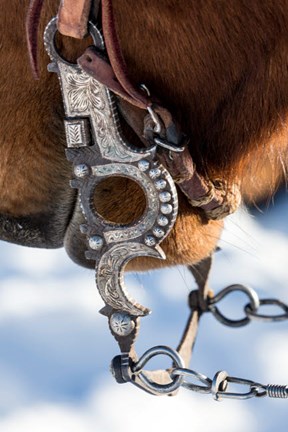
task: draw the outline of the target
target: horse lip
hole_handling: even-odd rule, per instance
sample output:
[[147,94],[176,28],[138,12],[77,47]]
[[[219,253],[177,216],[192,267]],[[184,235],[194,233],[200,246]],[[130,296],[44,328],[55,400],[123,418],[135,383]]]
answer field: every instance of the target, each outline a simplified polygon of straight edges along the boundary
[[83,214],[81,209],[79,197],[77,197],[74,207],[73,213],[66,230],[64,238],[64,247],[69,257],[76,263],[83,267],[90,268],[96,267],[94,261],[89,260],[85,257],[85,253],[88,249],[88,245],[87,241],[85,237],[80,231],[80,225],[85,223],[85,218]]
[[36,214],[30,214],[23,216],[13,216],[5,214],[0,214],[0,239],[8,242],[30,247],[53,249],[63,247],[63,240],[73,214],[76,201],[76,192],[70,193],[65,192],[64,199],[59,199],[51,205],[47,205],[51,210]]
[[[0,239],[9,242],[24,246],[49,249],[62,247],[63,243],[63,239],[66,229],[66,225],[57,220],[57,216],[53,213],[38,214],[31,216],[32,215],[21,217],[16,217],[8,215],[0,215]],[[55,226],[57,226],[57,230],[55,230]]]

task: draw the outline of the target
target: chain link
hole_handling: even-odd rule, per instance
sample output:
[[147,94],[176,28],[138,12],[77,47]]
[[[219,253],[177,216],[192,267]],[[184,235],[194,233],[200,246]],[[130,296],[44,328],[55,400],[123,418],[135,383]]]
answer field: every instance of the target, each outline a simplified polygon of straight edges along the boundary
[[[165,346],[155,346],[144,353],[137,362],[133,362],[128,353],[121,356],[120,362],[114,362],[112,369],[117,376],[121,376],[121,382],[125,382],[129,381],[137,385],[137,380],[141,382],[140,387],[149,392],[156,395],[171,394],[182,387],[198,393],[211,394],[214,399],[218,401],[225,399],[235,399],[240,400],[249,399],[255,397],[264,397],[288,399],[288,385],[278,385],[270,384],[264,385],[248,379],[230,376],[226,371],[218,371],[212,379],[194,370],[185,368],[183,360],[177,351]],[[233,327],[240,327],[246,325],[252,320],[258,320],[266,322],[274,322],[288,320],[288,306],[279,300],[275,299],[259,299],[258,294],[252,289],[239,284],[229,286],[225,288],[212,298],[208,297],[206,306],[201,308],[202,312],[209,311],[213,314],[216,319],[225,325]],[[245,316],[241,319],[235,320],[228,318],[222,313],[216,305],[228,295],[237,291],[243,292],[249,298],[249,302],[244,307],[244,312]],[[154,357],[160,355],[168,356],[173,362],[172,368],[159,371],[167,375],[168,381],[166,379],[161,383],[155,381],[156,375],[144,369],[147,363]],[[260,313],[260,308],[264,306],[278,306],[282,313],[274,314],[266,314]],[[192,309],[197,306],[197,292],[191,292],[196,294],[190,297]],[[237,391],[238,386],[246,387],[246,389]]]
[[[144,353],[138,362],[134,363],[131,371],[134,376],[138,376],[146,387],[150,389],[155,394],[168,394],[176,390],[181,386],[198,393],[211,394],[215,400],[220,401],[227,398],[241,400],[267,396],[271,398],[288,398],[288,385],[276,385],[272,384],[264,385],[248,379],[229,376],[227,372],[223,371],[217,372],[212,379],[196,371],[184,368],[182,359],[176,351],[168,347],[162,346],[156,346]],[[251,320],[255,320],[269,322],[283,321],[288,319],[288,306],[279,300],[275,299],[259,299],[258,295],[254,289],[239,284],[235,284],[225,288],[213,297],[208,297],[206,308],[202,310],[210,311],[218,321],[227,326],[234,327],[240,327],[248,324]],[[160,384],[146,377],[143,368],[151,358],[158,355],[168,355],[173,361],[173,368],[167,371],[172,381],[167,384]],[[244,317],[238,320],[234,320],[227,317],[219,310],[217,304],[227,296],[238,291],[243,293],[249,298],[249,302],[244,307]],[[278,314],[266,314],[260,313],[260,308],[264,306],[277,306],[282,312]],[[245,391],[237,391],[238,386],[246,387]],[[230,387],[234,387],[235,391],[230,390]]]
[[[230,376],[226,371],[218,371],[212,379],[196,371],[182,367],[183,362],[177,351],[165,346],[155,346],[144,353],[141,357],[138,362],[134,363],[131,369],[132,375],[139,377],[146,387],[154,393],[159,395],[164,394],[169,394],[175,391],[181,387],[183,387],[195,392],[205,394],[211,394],[214,399],[218,401],[225,399],[231,399],[244,400],[256,397],[263,397],[267,396],[271,398],[288,398],[288,385],[276,385],[272,384],[264,385],[248,379]],[[143,369],[150,359],[159,355],[167,355],[172,359],[175,366],[167,371],[171,379],[170,383],[161,384],[152,380],[145,375],[147,372]],[[237,391],[237,386],[246,387],[246,389]],[[231,390],[230,387],[234,387],[234,391]]]
[[[263,397],[267,396],[271,398],[288,398],[288,385],[275,385],[271,384],[265,385],[247,379],[230,376],[224,371],[220,371],[215,374],[212,380],[209,378],[192,370],[175,368],[171,372],[171,377],[172,379],[175,375],[184,377],[181,386],[200,393],[211,394],[215,400],[220,401],[224,399],[232,399],[243,400],[255,397]],[[205,380],[206,385],[205,387],[193,384],[186,381],[187,376],[196,379],[202,383],[204,382],[203,377]],[[247,391],[230,391],[229,388],[231,384],[248,387]]]
[[[288,320],[288,306],[284,303],[277,299],[259,299],[258,295],[254,289],[239,284],[235,284],[225,288],[213,297],[207,299],[207,307],[208,309],[218,321],[227,326],[234,327],[240,327],[249,324],[252,320],[256,320],[264,322],[272,322]],[[248,297],[249,301],[244,307],[244,316],[242,319],[234,320],[226,317],[219,309],[216,305],[228,295],[238,291],[243,292]],[[259,309],[263,306],[278,306],[282,313],[276,314],[265,314],[259,313]]]

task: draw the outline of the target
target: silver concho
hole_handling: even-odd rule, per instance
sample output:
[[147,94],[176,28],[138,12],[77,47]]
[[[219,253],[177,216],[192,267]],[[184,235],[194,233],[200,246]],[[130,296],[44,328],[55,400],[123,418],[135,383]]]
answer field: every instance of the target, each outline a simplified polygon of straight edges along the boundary
[[120,312],[116,312],[111,315],[110,320],[110,325],[112,330],[116,335],[121,336],[128,336],[133,330],[135,326],[135,324],[130,315],[126,313]]
[[[170,232],[175,222],[178,209],[178,200],[175,184],[169,173],[156,159],[156,147],[139,149],[130,145],[121,134],[119,127],[119,120],[113,94],[102,84],[88,74],[76,64],[69,63],[58,54],[54,41],[57,28],[57,19],[53,18],[45,29],[44,40],[47,51],[52,61],[52,66],[49,70],[58,72],[66,117],[65,124],[67,143],[67,159],[73,163],[75,179],[71,181],[72,186],[78,188],[81,205],[86,221],[81,230],[87,237],[89,249],[86,253],[87,259],[95,260],[96,276],[96,284],[104,302],[122,315],[112,314],[110,324],[114,332],[119,335],[132,331],[129,322],[123,316],[145,316],[150,311],[129,297],[125,289],[123,275],[126,264],[133,258],[142,256],[165,259],[165,255],[159,244]],[[137,183],[144,192],[146,200],[146,209],[139,219],[130,224],[118,224],[104,219],[94,208],[93,199],[95,189],[102,180],[111,176],[125,177]],[[89,31],[95,44],[99,50],[105,50],[101,34],[94,25],[89,23]]]

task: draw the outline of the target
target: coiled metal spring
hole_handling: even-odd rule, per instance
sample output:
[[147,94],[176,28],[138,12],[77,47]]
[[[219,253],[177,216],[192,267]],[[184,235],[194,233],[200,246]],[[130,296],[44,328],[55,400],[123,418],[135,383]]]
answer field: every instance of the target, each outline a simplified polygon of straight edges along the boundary
[[268,384],[266,387],[267,395],[271,398],[288,398],[288,386],[282,385],[278,385]]

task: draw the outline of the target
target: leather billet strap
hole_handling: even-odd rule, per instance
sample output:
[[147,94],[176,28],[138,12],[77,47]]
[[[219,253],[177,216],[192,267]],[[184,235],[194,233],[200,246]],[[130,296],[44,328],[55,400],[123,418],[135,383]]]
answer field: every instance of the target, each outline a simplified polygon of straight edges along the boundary
[[87,30],[92,0],[61,0],[61,1],[58,13],[58,31],[63,35],[64,35],[80,39],[84,38],[87,34]]

